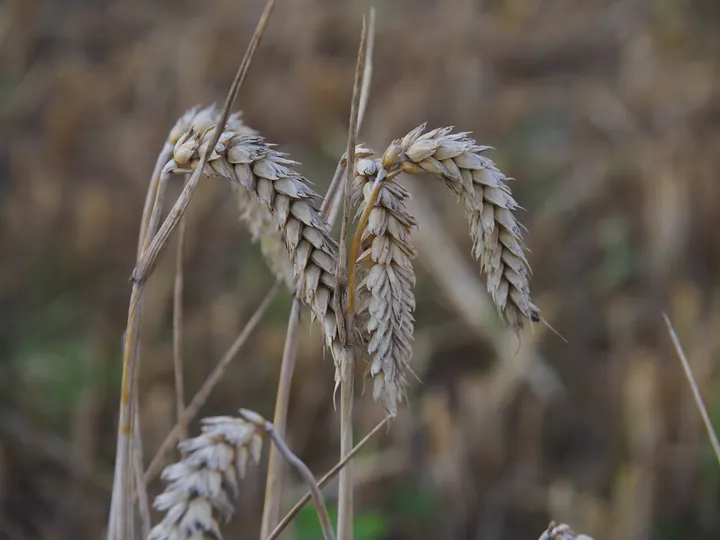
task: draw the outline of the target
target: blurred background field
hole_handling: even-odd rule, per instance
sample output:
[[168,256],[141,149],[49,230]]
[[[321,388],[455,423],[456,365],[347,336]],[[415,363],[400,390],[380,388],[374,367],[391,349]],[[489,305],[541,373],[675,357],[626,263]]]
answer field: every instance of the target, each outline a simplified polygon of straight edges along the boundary
[[[418,176],[409,184],[421,209],[414,367],[419,377],[392,428],[375,438],[357,461],[357,540],[463,539],[514,540],[537,538],[551,517],[602,540],[720,538],[720,473],[663,323],[663,309],[674,321],[716,425],[720,426],[720,179],[720,4],[714,0],[378,0],[374,82],[361,140],[378,150],[422,122],[472,131],[510,177],[527,227],[535,304],[570,343],[566,345],[544,327],[524,331],[521,344],[497,322],[470,254],[465,220],[456,201],[430,179]],[[106,522],[115,445],[121,344],[142,203],[154,159],[177,116],[195,104],[222,100],[263,6],[259,0],[5,0],[0,9],[0,539],[98,538]],[[280,0],[237,104],[248,123],[303,164],[301,170],[323,192],[344,149],[356,51],[367,1]],[[191,205],[188,224],[185,352],[187,393],[193,394],[273,283],[239,218],[229,185],[208,178]],[[168,252],[150,283],[143,324],[141,391],[142,427],[147,460],[174,423],[171,317],[174,256]],[[320,475],[337,461],[337,417],[332,404],[333,370],[306,312],[291,406],[288,443]],[[290,300],[282,293],[201,414],[231,414],[242,405],[271,417]],[[227,538],[257,538],[265,476],[263,466],[247,478]],[[358,438],[384,415],[368,393],[356,402]],[[316,518],[303,514],[286,538],[317,539]],[[303,489],[299,483],[288,495],[289,505]]]

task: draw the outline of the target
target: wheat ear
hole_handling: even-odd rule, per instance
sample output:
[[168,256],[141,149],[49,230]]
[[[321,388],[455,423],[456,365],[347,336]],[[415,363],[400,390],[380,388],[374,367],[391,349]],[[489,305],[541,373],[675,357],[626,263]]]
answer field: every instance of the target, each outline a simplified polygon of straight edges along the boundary
[[357,265],[363,273],[363,278],[358,287],[361,301],[358,314],[361,322],[361,329],[368,339],[367,351],[372,357],[370,372],[374,380],[373,395],[393,417],[397,411],[397,404],[402,400],[412,352],[410,343],[413,338],[413,312],[415,308],[414,287],[416,282],[411,260],[417,255],[409,237],[417,222],[406,209],[405,202],[410,193],[393,178],[377,179],[382,167],[380,161],[366,158],[371,153],[360,146],[355,153],[362,157],[357,160],[353,203],[359,206],[359,214],[366,214],[366,224],[360,217],[361,241]]
[[269,436],[282,455],[300,474],[310,489],[320,519],[324,540],[334,540],[334,536],[324,501],[318,485],[307,466],[289,449],[273,425],[252,411],[241,409],[239,418],[223,416],[202,419],[202,435],[180,442],[181,461],[165,468],[161,478],[168,484],[164,492],[155,499],[154,507],[165,514],[163,520],[153,528],[147,540],[202,540],[206,538],[221,539],[220,520],[228,521],[234,512],[234,502],[238,494],[240,480],[245,476],[248,464],[257,465],[261,456],[263,435]]
[[[284,283],[292,290],[293,284],[293,267],[283,246],[283,240],[276,223],[266,206],[256,200],[244,189],[234,183],[240,220],[246,225],[251,234],[252,240],[260,245],[261,251],[269,267],[276,277]],[[173,157],[173,151],[179,139],[189,132],[203,133],[213,128],[220,114],[220,110],[214,105],[202,108],[197,106],[185,112],[177,121],[170,133],[168,140],[170,151],[163,166]],[[257,131],[243,123],[240,112],[229,115],[225,130],[239,135],[256,136]]]
[[[298,164],[274,149],[260,137],[238,134],[231,130],[223,132],[202,174],[230,179],[236,182],[269,211],[283,236],[285,249],[294,265],[294,273],[300,278],[299,288],[303,302],[310,307],[314,317],[321,321],[326,343],[336,360],[341,357],[342,347],[338,334],[334,302],[335,274],[337,259],[337,244],[332,237],[329,225],[319,214],[317,204],[319,197],[308,185],[306,180],[292,168]],[[184,173],[195,169],[213,133],[213,128],[202,132],[191,130],[180,137],[173,151],[173,158],[164,168],[165,173]]]
[[540,321],[539,309],[531,302],[529,284],[530,268],[526,258],[520,227],[513,213],[518,206],[509,189],[506,176],[499,171],[491,159],[482,155],[489,147],[476,145],[467,133],[451,133],[452,128],[440,128],[424,133],[424,124],[408,133],[404,138],[394,141],[382,156],[382,165],[388,172],[401,171],[411,174],[428,173],[440,179],[463,200],[470,227],[470,234],[473,242],[472,255],[480,260],[482,271],[487,275],[487,288],[502,318],[517,329],[522,328],[524,320]]
[[577,534],[566,524],[556,524],[555,522],[551,522],[548,526],[547,530],[543,532],[539,540],[593,540],[590,537],[583,534]]
[[182,456],[181,461],[165,468],[161,477],[168,484],[164,492],[155,499],[154,507],[165,514],[163,520],[151,530],[148,540],[167,540],[221,538],[218,518],[229,519],[234,511],[233,501],[237,495],[239,480],[245,476],[248,463],[257,464],[261,458],[262,438],[255,425],[242,419],[230,417],[213,417],[202,420],[202,435],[182,442],[178,446]]

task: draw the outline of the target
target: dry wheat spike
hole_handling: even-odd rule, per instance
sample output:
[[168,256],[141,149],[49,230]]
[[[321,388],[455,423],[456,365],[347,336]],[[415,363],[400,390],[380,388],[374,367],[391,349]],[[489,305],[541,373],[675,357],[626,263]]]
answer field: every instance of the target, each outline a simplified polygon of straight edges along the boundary
[[476,145],[467,133],[451,133],[452,127],[440,128],[424,133],[424,124],[408,133],[404,138],[395,140],[385,152],[382,158],[382,165],[389,173],[397,169],[410,174],[426,172],[440,179],[463,200],[473,243],[472,255],[481,261],[481,269],[487,276],[487,288],[495,303],[502,318],[517,329],[521,329],[525,318],[535,321],[540,320],[539,309],[531,302],[529,282],[530,270],[524,251],[520,228],[512,211],[518,207],[506,183],[507,178],[495,166],[492,160],[482,154],[488,147]]
[[161,477],[168,484],[164,492],[155,499],[154,507],[165,514],[164,519],[151,530],[148,540],[203,540],[207,538],[222,539],[219,527],[219,519],[229,520],[235,510],[233,502],[237,495],[239,482],[244,476],[248,462],[255,465],[259,462],[262,448],[262,438],[255,425],[242,419],[230,417],[214,417],[203,419],[201,436],[180,442],[179,447],[182,456],[180,461],[165,468]]
[[[236,188],[239,216],[250,232],[253,241],[259,244],[266,262],[275,276],[286,284],[288,288],[292,290],[293,284],[293,267],[283,246],[283,239],[276,223],[266,206],[252,198],[246,191],[233,183]],[[197,106],[187,111],[180,117],[171,131],[168,142],[174,147],[179,139],[188,132],[192,131],[200,133],[212,128],[218,118],[220,111],[215,105],[203,108]],[[257,132],[242,122],[240,113],[233,113],[228,120],[226,130],[241,135],[256,136]]]
[[593,540],[590,537],[582,534],[576,534],[568,525],[564,524],[559,525],[554,522],[551,522],[546,531],[544,531],[539,540]]
[[[373,208],[370,212],[366,228],[362,232],[360,253],[357,262],[359,269],[363,271],[365,277],[357,287],[361,302],[358,315],[368,340],[367,351],[372,357],[370,373],[374,380],[373,395],[393,417],[397,411],[397,405],[402,399],[412,352],[414,297],[415,277],[411,261],[417,255],[410,238],[411,231],[416,225],[415,219],[406,210],[404,201],[410,196],[409,192],[394,179],[384,179]],[[370,200],[376,178],[382,166],[379,160],[366,159],[370,152],[359,146],[355,153],[362,158],[356,161],[356,174],[353,187],[353,205],[359,205],[360,214]]]
[[[337,364],[341,357],[342,349],[337,326],[334,297],[337,256],[337,243],[332,237],[329,224],[320,216],[317,204],[319,197],[308,185],[306,180],[293,168],[298,164],[274,149],[259,136],[242,134],[229,130],[224,132],[210,157],[204,174],[231,179],[247,190],[253,199],[268,209],[283,236],[285,249],[293,262],[295,275],[300,277],[301,298],[311,309],[313,317],[321,321],[325,341]],[[211,136],[213,127],[202,131],[191,129],[179,137],[173,151],[173,158],[163,170],[167,173],[190,173],[198,164],[200,152],[204,152]]]

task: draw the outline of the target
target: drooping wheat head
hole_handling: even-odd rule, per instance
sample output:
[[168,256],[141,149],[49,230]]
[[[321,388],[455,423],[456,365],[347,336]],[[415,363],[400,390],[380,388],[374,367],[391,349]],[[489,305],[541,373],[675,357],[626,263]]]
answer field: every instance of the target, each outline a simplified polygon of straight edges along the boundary
[[472,255],[480,260],[482,271],[487,275],[487,287],[502,318],[517,329],[522,328],[525,319],[536,321],[540,320],[539,310],[531,301],[529,284],[530,268],[526,258],[520,227],[513,213],[518,207],[506,183],[507,177],[499,171],[491,159],[482,155],[489,147],[479,146],[465,133],[451,133],[452,128],[440,128],[424,133],[424,124],[409,133],[403,138],[393,142],[382,157],[382,165],[389,172],[400,170],[409,174],[428,173],[441,180],[462,199],[470,226],[470,233],[473,243]]
[[244,477],[248,463],[255,465],[259,462],[262,448],[262,438],[255,425],[240,418],[226,417],[212,417],[203,420],[201,436],[180,442],[179,447],[182,456],[180,461],[165,468],[161,477],[167,484],[165,491],[155,499],[154,507],[165,514],[163,520],[151,530],[148,540],[203,540],[207,538],[222,539],[219,527],[219,519],[228,520],[234,512],[234,500],[237,496],[239,481]]
[[[246,190],[237,184],[233,183],[237,197],[239,217],[251,233],[252,240],[260,245],[261,251],[269,267],[276,277],[285,283],[290,290],[293,286],[293,266],[287,255],[283,246],[284,242],[277,224],[266,206],[253,198]],[[171,130],[167,141],[173,150],[180,138],[189,132],[202,133],[212,129],[218,118],[220,111],[214,104],[204,108],[197,106],[190,109],[181,116]],[[243,123],[240,112],[236,112],[229,117],[225,130],[230,131],[238,135],[257,136],[257,132]]]
[[415,300],[414,295],[415,277],[412,265],[416,252],[411,242],[411,231],[416,225],[415,219],[408,213],[404,202],[409,196],[409,192],[393,178],[382,180],[376,200],[372,203],[372,194],[375,182],[382,166],[379,160],[368,159],[369,152],[360,146],[356,152],[361,158],[357,160],[353,191],[353,204],[359,207],[358,216],[368,204],[374,204],[362,233],[360,250],[357,264],[364,277],[357,287],[360,300],[358,316],[362,333],[367,335],[367,353],[372,357],[370,373],[373,378],[373,396],[394,416],[397,411],[397,405],[402,399],[411,357],[411,342],[413,338]]
[[[332,237],[329,225],[319,214],[318,205],[319,196],[310,188],[306,180],[293,168],[298,164],[276,150],[261,137],[228,130],[223,133],[210,157],[204,175],[231,179],[248,192],[253,200],[265,207],[281,232],[286,252],[293,263],[295,276],[299,276],[301,298],[311,309],[313,317],[321,321],[325,341],[337,365],[343,349],[338,334],[334,298],[337,243]],[[174,149],[173,158],[164,169],[167,173],[186,173],[194,170],[211,137],[213,128],[199,131],[191,129],[179,137]]]

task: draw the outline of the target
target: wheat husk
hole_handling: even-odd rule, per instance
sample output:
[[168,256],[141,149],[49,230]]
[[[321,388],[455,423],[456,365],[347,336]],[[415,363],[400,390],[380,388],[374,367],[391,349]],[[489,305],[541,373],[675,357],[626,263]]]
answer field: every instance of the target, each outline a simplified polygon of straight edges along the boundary
[[511,195],[506,176],[498,170],[492,160],[483,154],[489,147],[477,145],[468,133],[452,133],[452,128],[440,128],[424,133],[425,125],[421,125],[402,138],[393,142],[382,157],[382,165],[389,172],[400,170],[409,174],[429,173],[433,176],[442,180],[464,203],[473,243],[472,252],[475,259],[481,261],[481,268],[487,279],[487,288],[502,318],[516,329],[522,328],[525,319],[540,321],[539,309],[531,302],[529,281],[531,273],[526,256],[520,227],[513,213],[519,207]]

